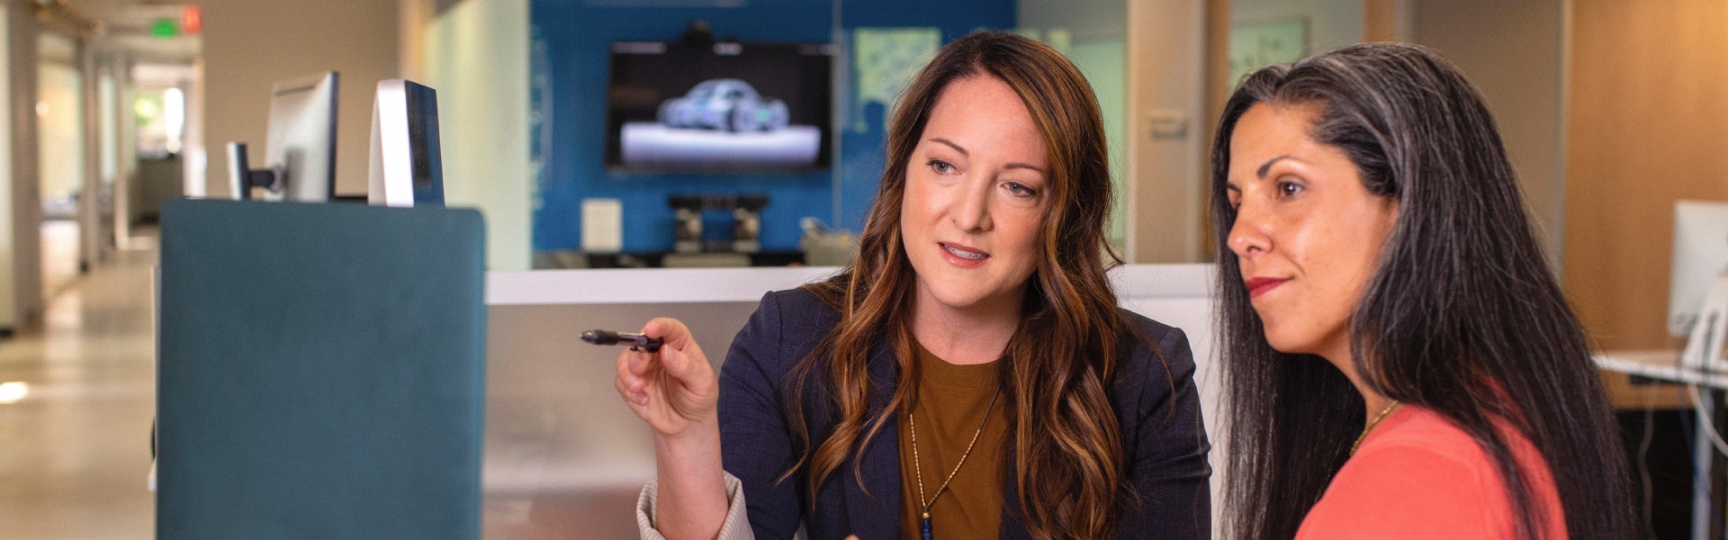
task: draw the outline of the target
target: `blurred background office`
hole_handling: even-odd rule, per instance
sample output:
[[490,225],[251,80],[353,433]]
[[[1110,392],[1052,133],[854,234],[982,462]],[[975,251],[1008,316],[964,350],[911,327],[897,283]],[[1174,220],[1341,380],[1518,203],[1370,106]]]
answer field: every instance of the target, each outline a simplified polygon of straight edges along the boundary
[[[2,0],[0,9],[0,335],[0,535],[9,538],[136,538],[152,535],[153,495],[146,488],[155,379],[150,266],[155,260],[154,219],[166,197],[230,197],[223,143],[264,140],[272,83],[323,71],[340,71],[335,195],[365,196],[373,84],[404,77],[437,89],[447,204],[482,209],[491,271],[688,264],[834,264],[816,253],[860,229],[882,168],[884,117],[905,80],[929,51],[974,28],[1013,28],[1045,41],[1080,64],[1102,102],[1119,193],[1110,241],[1133,263],[1206,262],[1212,254],[1203,189],[1214,116],[1236,77],[1254,68],[1361,41],[1411,41],[1437,48],[1477,83],[1493,108],[1553,264],[1578,312],[1603,350],[1675,347],[1666,327],[1674,201],[1728,197],[1728,2],[1701,0],[653,0]],[[608,159],[618,42],[675,42],[692,37],[693,26],[715,43],[826,45],[830,68],[821,126],[824,161],[802,167],[725,170],[633,168]],[[1691,518],[1690,402],[1681,388],[1605,373],[1635,456],[1648,470],[1646,512],[1658,537],[1685,537]],[[488,500],[487,537],[537,537],[547,531],[519,525],[560,509]],[[728,212],[742,197],[761,197],[752,246],[724,243],[742,230]],[[698,196],[688,217],[700,223],[694,249],[681,249],[678,196]],[[629,537],[634,524],[619,520],[619,529],[589,529],[602,537]],[[1722,505],[1712,508],[1713,537],[1722,537]]]

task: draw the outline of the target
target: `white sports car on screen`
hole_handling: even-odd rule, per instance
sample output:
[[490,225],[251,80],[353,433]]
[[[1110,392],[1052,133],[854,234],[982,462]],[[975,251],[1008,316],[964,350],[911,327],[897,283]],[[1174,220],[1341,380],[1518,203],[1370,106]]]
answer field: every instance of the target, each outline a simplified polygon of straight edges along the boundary
[[760,96],[752,86],[743,80],[727,78],[702,81],[683,97],[670,99],[661,104],[658,111],[658,121],[665,126],[676,128],[693,128],[745,132],[772,131],[788,126],[789,117],[788,108],[783,100]]

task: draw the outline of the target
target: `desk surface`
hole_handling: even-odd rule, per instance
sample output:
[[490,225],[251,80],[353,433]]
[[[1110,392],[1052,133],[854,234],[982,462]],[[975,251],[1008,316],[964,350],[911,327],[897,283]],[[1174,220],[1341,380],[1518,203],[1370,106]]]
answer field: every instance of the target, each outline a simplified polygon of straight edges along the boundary
[[1668,381],[1707,386],[1717,389],[1728,389],[1728,372],[1716,372],[1682,368],[1679,364],[1679,351],[1668,349],[1656,350],[1627,350],[1605,351],[1596,355],[1595,360],[1598,366],[1603,369]]

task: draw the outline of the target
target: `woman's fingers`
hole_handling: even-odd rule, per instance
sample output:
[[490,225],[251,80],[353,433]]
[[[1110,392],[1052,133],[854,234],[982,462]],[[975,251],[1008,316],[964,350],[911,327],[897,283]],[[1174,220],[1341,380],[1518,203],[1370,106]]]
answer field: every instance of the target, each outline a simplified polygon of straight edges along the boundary
[[643,333],[650,336],[661,338],[663,342],[662,350],[671,349],[691,358],[706,358],[687,327],[680,321],[674,318],[660,317],[650,320],[644,328]]
[[643,329],[642,333],[652,337],[661,338],[666,346],[682,350],[694,343],[688,328],[679,320],[667,317],[657,317],[649,321]]
[[666,347],[659,350],[660,364],[667,374],[681,381],[686,380],[690,374],[690,368],[687,355],[682,354],[674,348]]
[[623,399],[628,403],[636,405],[646,404],[646,395],[644,391],[645,379],[634,373],[633,364],[637,363],[634,359],[636,353],[627,351],[620,354],[616,360],[617,372],[615,379],[615,387]]
[[634,349],[620,353],[615,361],[615,388],[632,411],[662,435],[675,435],[713,419],[717,397],[717,382],[714,371],[685,326],[674,318],[656,318],[643,328],[643,334],[663,340],[663,345],[653,353]]
[[685,325],[677,319],[663,317],[650,320],[641,332],[652,337],[657,337],[663,339],[663,345],[659,351],[659,365],[667,374],[681,382],[701,386],[707,384],[712,377],[711,370],[707,370],[707,359]]

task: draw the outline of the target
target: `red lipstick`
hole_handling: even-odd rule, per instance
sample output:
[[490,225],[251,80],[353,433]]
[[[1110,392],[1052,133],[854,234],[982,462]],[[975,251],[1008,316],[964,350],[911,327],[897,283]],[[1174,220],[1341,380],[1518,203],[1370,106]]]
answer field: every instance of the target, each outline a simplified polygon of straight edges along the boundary
[[1249,292],[1251,299],[1259,296],[1284,283],[1290,280],[1287,278],[1278,278],[1258,277],[1246,280],[1245,284]]

